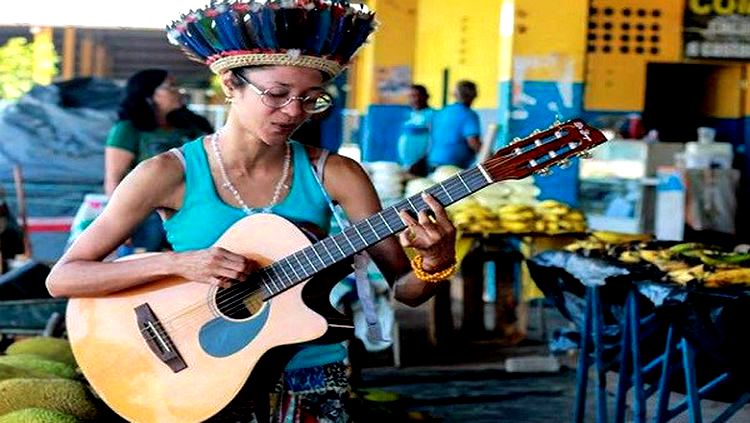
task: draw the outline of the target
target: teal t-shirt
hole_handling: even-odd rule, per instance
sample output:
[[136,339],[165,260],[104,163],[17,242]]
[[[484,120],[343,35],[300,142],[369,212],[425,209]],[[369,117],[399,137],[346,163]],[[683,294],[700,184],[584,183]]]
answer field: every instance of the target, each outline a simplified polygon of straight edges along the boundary
[[[176,252],[209,248],[233,224],[246,216],[243,210],[224,202],[217,192],[210,171],[208,159],[202,137],[185,145],[182,149],[185,160],[185,191],[182,208],[164,222],[167,238]],[[331,210],[314,175],[312,166],[304,146],[299,143],[291,141],[293,174],[291,185],[286,197],[269,211],[296,223],[312,223],[328,233],[332,216]],[[289,362],[287,369],[313,367],[345,360],[347,355],[346,347],[342,344],[304,346]]]
[[158,128],[152,131],[141,131],[135,128],[130,121],[118,121],[110,130],[106,142],[106,147],[113,147],[123,149],[132,152],[136,157],[135,164],[139,163],[147,159],[174,148],[180,147],[185,143],[194,139],[201,134],[195,130],[182,129],[174,128],[170,129]]

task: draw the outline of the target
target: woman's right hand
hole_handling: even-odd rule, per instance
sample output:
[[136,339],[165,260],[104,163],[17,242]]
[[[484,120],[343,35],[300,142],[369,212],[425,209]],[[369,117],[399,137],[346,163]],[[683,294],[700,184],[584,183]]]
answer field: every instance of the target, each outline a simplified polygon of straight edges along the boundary
[[191,281],[216,285],[226,288],[234,282],[240,282],[246,280],[250,273],[259,268],[258,263],[240,255],[220,247],[213,247],[206,249],[188,252],[178,253],[177,268],[176,274]]

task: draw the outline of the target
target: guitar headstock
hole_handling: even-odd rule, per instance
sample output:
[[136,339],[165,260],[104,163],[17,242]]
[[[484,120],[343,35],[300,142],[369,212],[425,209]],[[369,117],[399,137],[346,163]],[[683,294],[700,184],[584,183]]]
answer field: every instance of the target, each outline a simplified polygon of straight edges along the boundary
[[575,119],[556,124],[544,130],[536,131],[526,138],[513,140],[510,144],[494,153],[490,158],[483,162],[481,166],[494,181],[513,179],[521,179],[534,174],[544,175],[549,172],[548,168],[554,165],[565,167],[569,164],[569,160],[574,157],[588,158],[590,149],[607,141],[601,131],[590,126],[580,119]]

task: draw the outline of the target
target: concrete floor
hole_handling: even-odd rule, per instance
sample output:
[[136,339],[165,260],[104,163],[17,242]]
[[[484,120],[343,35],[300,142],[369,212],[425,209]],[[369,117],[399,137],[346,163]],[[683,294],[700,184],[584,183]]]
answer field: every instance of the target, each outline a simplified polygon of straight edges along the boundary
[[[372,401],[362,401],[363,408],[354,415],[356,422],[387,422],[392,423],[404,421],[455,422],[572,422],[575,399],[575,355],[560,356],[561,371],[553,373],[510,373],[505,371],[504,364],[508,357],[548,355],[547,345],[535,333],[534,321],[530,326],[530,337],[516,346],[507,346],[500,340],[488,335],[480,340],[463,338],[457,334],[454,339],[440,347],[430,345],[428,337],[420,327],[418,310],[411,310],[412,316],[400,316],[402,341],[400,346],[402,367],[394,367],[392,353],[370,354],[356,387],[360,400],[368,394]],[[728,404],[703,400],[702,404],[704,421],[712,421]],[[609,420],[613,420],[614,404],[617,374],[610,374],[607,379]],[[553,309],[544,309],[549,332],[567,324]],[[594,422],[594,378],[590,376],[586,422]],[[750,406],[747,406],[728,421],[733,422],[750,422]],[[648,419],[652,418],[655,403],[652,399],[648,405]],[[683,413],[671,422],[688,422],[687,413]],[[682,399],[681,395],[672,393],[672,405]],[[632,416],[628,413],[626,421],[632,421]]]

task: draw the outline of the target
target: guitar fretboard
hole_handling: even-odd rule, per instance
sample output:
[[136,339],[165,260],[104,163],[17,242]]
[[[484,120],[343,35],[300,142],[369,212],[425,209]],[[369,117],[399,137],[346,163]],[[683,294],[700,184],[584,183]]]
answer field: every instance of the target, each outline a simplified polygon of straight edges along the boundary
[[[406,228],[399,215],[399,211],[406,210],[414,215],[422,210],[430,209],[419,194],[403,200],[347,228],[340,233],[326,238],[308,247],[298,251],[260,270],[257,275],[259,277],[264,299],[266,300],[288,289],[329,267],[344,260],[390,236]],[[461,172],[425,190],[445,207],[483,188],[492,183],[478,166]]]

